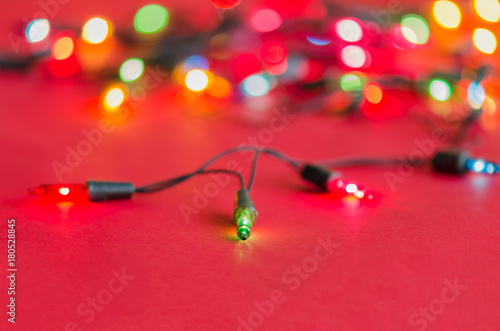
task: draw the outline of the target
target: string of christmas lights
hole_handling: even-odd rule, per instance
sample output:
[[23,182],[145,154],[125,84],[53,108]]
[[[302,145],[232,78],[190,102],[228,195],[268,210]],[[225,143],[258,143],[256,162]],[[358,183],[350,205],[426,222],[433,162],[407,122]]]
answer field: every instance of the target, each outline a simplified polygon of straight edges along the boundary
[[[196,170],[190,173],[174,177],[160,182],[138,187],[131,183],[92,181],[87,181],[85,185],[79,184],[58,184],[42,185],[29,189],[28,193],[57,201],[66,200],[75,201],[88,199],[93,202],[99,202],[117,199],[129,199],[135,194],[145,194],[158,192],[178,185],[195,176],[212,173],[222,173],[238,177],[241,186],[236,195],[236,203],[233,218],[237,228],[236,232],[239,238],[246,240],[250,235],[258,214],[250,194],[256,172],[257,160],[261,154],[266,154],[291,167],[303,179],[323,192],[328,192],[336,199],[343,199],[347,197],[355,198],[361,203],[372,204],[378,201],[380,195],[360,185],[344,180],[340,171],[330,169],[329,166],[339,167],[358,166],[390,166],[401,162],[401,158],[379,158],[357,157],[310,162],[303,160],[294,159],[274,149],[255,146],[244,146],[227,150],[213,157]],[[492,175],[500,173],[500,165],[480,159],[474,159],[468,152],[452,149],[439,151],[427,160],[405,160],[419,166],[424,165],[424,161],[428,161],[435,171],[456,175],[462,175],[470,171]],[[225,169],[206,169],[218,160],[228,155],[245,151],[255,152],[249,182],[246,188],[242,175],[238,172]]]
[[[437,152],[430,158],[404,160],[416,166],[430,166],[436,171],[457,175],[473,172],[493,175],[500,172],[499,164],[474,158],[464,148],[474,124],[486,128],[500,124],[497,107],[500,96],[496,87],[499,83],[497,41],[500,4],[498,0],[473,0],[470,7],[445,0],[420,5],[418,13],[403,13],[396,15],[368,14],[317,1],[309,17],[299,1],[277,1],[245,11],[238,11],[240,0],[209,0],[213,5],[226,11],[218,24],[203,28],[179,13],[172,13],[161,5],[153,4],[142,7],[131,17],[129,30],[118,30],[108,18],[100,16],[91,17],[79,27],[62,25],[43,18],[35,19],[24,27],[24,38],[30,45],[24,57],[10,58],[0,57],[0,68],[38,71],[50,78],[73,77],[84,80],[92,80],[103,85],[99,108],[105,116],[112,116],[131,106],[135,87],[147,84],[147,70],[159,68],[170,74],[162,83],[170,85],[186,103],[196,108],[196,102],[203,100],[216,101],[224,105],[243,104],[249,110],[270,108],[276,102],[293,104],[295,113],[320,111],[328,114],[347,115],[359,113],[371,120],[381,120],[404,115],[422,125],[428,131],[436,127],[434,120],[437,116],[443,125],[455,129],[448,148]],[[197,176],[216,172],[238,177],[240,184],[233,216],[240,239],[247,239],[257,218],[257,211],[250,195],[255,179],[258,161],[261,155],[268,155],[290,166],[299,176],[319,189],[341,199],[348,197],[370,204],[377,201],[378,194],[356,183],[345,180],[336,169],[351,166],[393,166],[402,161],[398,157],[360,157],[309,162],[292,158],[274,149],[249,146],[227,150],[217,155],[193,172],[137,188],[133,183],[123,183],[88,181],[85,185],[43,185],[29,190],[32,194],[59,199],[86,199],[93,201],[130,198],[135,194],[147,194],[171,188]],[[225,156],[242,150],[255,152],[247,185],[240,173],[211,167],[214,162]]]

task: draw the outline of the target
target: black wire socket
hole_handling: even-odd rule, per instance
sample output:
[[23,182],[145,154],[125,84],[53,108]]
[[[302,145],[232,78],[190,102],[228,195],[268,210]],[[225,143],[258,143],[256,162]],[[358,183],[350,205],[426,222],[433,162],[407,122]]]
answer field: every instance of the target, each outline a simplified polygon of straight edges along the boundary
[[117,182],[95,181],[88,181],[86,182],[89,200],[93,202],[98,202],[110,200],[128,199],[132,197],[135,192],[135,188],[133,183],[127,182]]

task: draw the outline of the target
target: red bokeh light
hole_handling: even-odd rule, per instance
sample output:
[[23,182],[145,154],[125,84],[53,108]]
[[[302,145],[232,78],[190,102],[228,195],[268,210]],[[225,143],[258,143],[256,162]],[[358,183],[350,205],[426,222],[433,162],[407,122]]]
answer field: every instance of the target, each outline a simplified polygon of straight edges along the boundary
[[277,64],[282,62],[285,58],[287,53],[285,48],[281,44],[274,42],[265,42],[260,48],[259,53],[263,61],[268,64]]
[[210,0],[211,3],[215,6],[222,9],[228,9],[232,8],[236,6],[240,3],[240,0]]

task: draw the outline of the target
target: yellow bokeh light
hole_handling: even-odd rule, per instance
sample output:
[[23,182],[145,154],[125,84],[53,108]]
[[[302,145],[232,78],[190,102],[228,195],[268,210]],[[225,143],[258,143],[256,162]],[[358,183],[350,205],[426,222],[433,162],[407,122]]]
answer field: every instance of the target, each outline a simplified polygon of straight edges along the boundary
[[380,103],[383,97],[383,93],[381,89],[378,85],[374,84],[367,84],[364,89],[364,95],[367,101],[373,104],[377,104]]
[[433,8],[433,13],[436,20],[438,24],[446,28],[453,29],[458,27],[460,23],[461,19],[461,13],[459,7],[454,3],[450,1],[435,1]]
[[500,4],[498,0],[474,0],[474,7],[477,13],[480,17],[486,21],[491,22],[498,22],[500,19]]
[[123,103],[125,99],[125,92],[123,88],[118,86],[116,86],[108,89],[105,93],[103,103],[104,107],[109,111],[113,111],[120,107]]
[[481,28],[477,28],[479,29],[474,30],[473,37],[473,42],[476,48],[480,51],[487,54],[492,54],[496,50],[497,44],[496,38],[493,33],[488,30]]
[[215,77],[212,83],[208,89],[207,92],[212,96],[218,98],[222,98],[226,97],[230,94],[232,89],[231,85],[228,81],[223,78],[219,77]]
[[110,26],[106,20],[102,18],[95,17],[86,22],[83,28],[82,33],[82,39],[91,44],[98,44],[103,42],[110,34],[111,29]]
[[62,60],[66,59],[71,56],[74,50],[74,44],[73,40],[69,37],[62,37],[55,42],[52,51],[54,58],[58,60]]
[[208,85],[209,81],[209,79],[207,75],[203,70],[198,69],[194,69],[190,71],[186,75],[185,79],[185,83],[188,88],[189,89],[193,91],[201,91],[205,89]]
[[486,96],[483,104],[482,107],[484,114],[488,116],[493,116],[496,112],[496,104],[494,100],[491,97],[487,96]]

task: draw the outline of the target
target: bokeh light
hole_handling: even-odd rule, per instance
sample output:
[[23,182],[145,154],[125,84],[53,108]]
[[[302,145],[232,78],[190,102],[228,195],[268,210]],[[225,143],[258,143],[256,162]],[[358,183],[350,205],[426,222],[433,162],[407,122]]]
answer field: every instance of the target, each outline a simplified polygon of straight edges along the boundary
[[285,48],[279,43],[275,42],[266,42],[259,48],[259,53],[263,61],[268,64],[277,64],[282,62],[285,58],[287,53]]
[[184,71],[187,72],[193,69],[209,70],[209,65],[207,60],[205,57],[198,55],[192,55],[185,60],[183,67]]
[[364,66],[367,62],[367,58],[365,50],[359,46],[355,45],[348,45],[342,49],[341,54],[341,59],[345,65],[351,68],[360,68]]
[[222,9],[227,9],[232,8],[236,6],[240,3],[240,0],[210,0],[211,3],[215,6]]
[[485,115],[489,116],[493,116],[496,112],[496,104],[492,97],[486,96],[484,101],[482,107],[483,110]]
[[327,45],[331,43],[331,40],[329,39],[316,37],[310,36],[306,36],[306,39],[311,43],[315,45],[322,46],[323,46]]
[[481,108],[485,100],[486,95],[485,92],[484,88],[479,84],[475,82],[474,82],[469,85],[467,93],[467,96],[469,104],[472,108],[477,109]]
[[87,42],[91,44],[97,44],[101,43],[110,35],[111,29],[109,24],[104,18],[94,17],[85,23],[82,32],[82,39]]
[[381,102],[383,95],[382,89],[378,85],[373,83],[370,83],[365,86],[363,93],[367,101],[373,104],[377,104]]
[[110,111],[114,111],[120,107],[123,103],[125,100],[126,95],[124,86],[119,85],[114,85],[116,86],[112,86],[106,90],[104,94],[103,105],[106,110]]
[[340,78],[340,83],[342,90],[347,91],[345,92],[354,91],[361,91],[363,87],[362,86],[362,81],[360,77],[354,74],[346,74]]
[[335,28],[337,35],[343,40],[347,42],[356,42],[361,40],[363,36],[363,31],[361,25],[356,21],[352,19],[343,19],[336,23]]
[[164,7],[154,4],[143,6],[137,13],[134,18],[134,27],[136,31],[141,33],[148,34],[155,33],[160,31],[165,28],[168,22],[169,14],[167,10]]
[[393,43],[396,48],[401,49],[411,49],[415,48],[416,44],[417,38],[413,30],[409,29],[410,28],[397,26],[394,29],[394,39]]
[[53,56],[56,60],[62,60],[66,59],[72,55],[74,50],[74,42],[72,38],[68,36],[66,36],[58,39],[57,39],[52,48],[52,52]]
[[460,23],[461,19],[461,13],[459,8],[454,2],[450,1],[435,1],[433,8],[433,13],[434,17],[438,24],[446,28],[453,29],[458,27]]
[[231,94],[232,90],[232,86],[231,85],[226,79],[219,77],[215,77],[207,90],[207,93],[212,96],[218,98],[223,98],[227,97]]
[[242,86],[245,93],[251,96],[257,97],[260,96],[267,94],[270,89],[270,84],[268,80],[264,77],[260,75],[252,75],[244,80]]
[[448,100],[451,94],[451,87],[446,81],[438,79],[434,79],[436,80],[432,80],[429,86],[429,91],[432,97],[437,100],[445,102],[444,101]]
[[277,64],[270,64],[264,63],[263,66],[266,72],[267,72],[272,75],[277,76],[278,76],[282,75],[286,73],[289,67],[288,62],[286,57],[285,56],[284,60]]
[[68,189],[70,188],[64,187],[63,187],[59,189],[59,193],[62,195],[68,195],[70,190]]
[[137,80],[143,74],[144,70],[144,62],[140,59],[136,58],[132,58],[127,60],[121,65],[119,72],[120,78],[125,82],[131,82]]
[[357,191],[358,190],[357,185],[350,183],[352,184],[348,184],[345,188],[345,191],[348,193],[353,193]]
[[[419,15],[413,14],[407,14],[409,15],[404,15],[401,21],[402,32],[403,36],[411,42],[419,45],[424,44],[428,41],[429,35],[430,34],[428,25],[424,18]],[[408,33],[410,29],[413,33]]]
[[36,19],[29,23],[27,27],[25,32],[28,42],[33,43],[39,42],[46,38],[48,35],[50,31],[50,24],[48,20],[46,19]]
[[476,48],[481,52],[488,54],[492,54],[496,50],[497,44],[496,38],[493,33],[486,29],[480,28],[474,30],[473,35],[473,42]]
[[259,32],[269,32],[275,30],[280,27],[282,23],[282,19],[280,15],[275,11],[271,9],[261,9],[254,13],[251,18],[250,23],[255,30]]
[[195,69],[193,69],[188,72],[185,78],[185,84],[189,90],[196,91],[196,92],[204,90],[208,85],[209,81],[208,76],[203,70]]
[[500,4],[498,0],[474,0],[474,7],[477,13],[480,17],[486,21],[491,22],[498,22],[500,19]]

